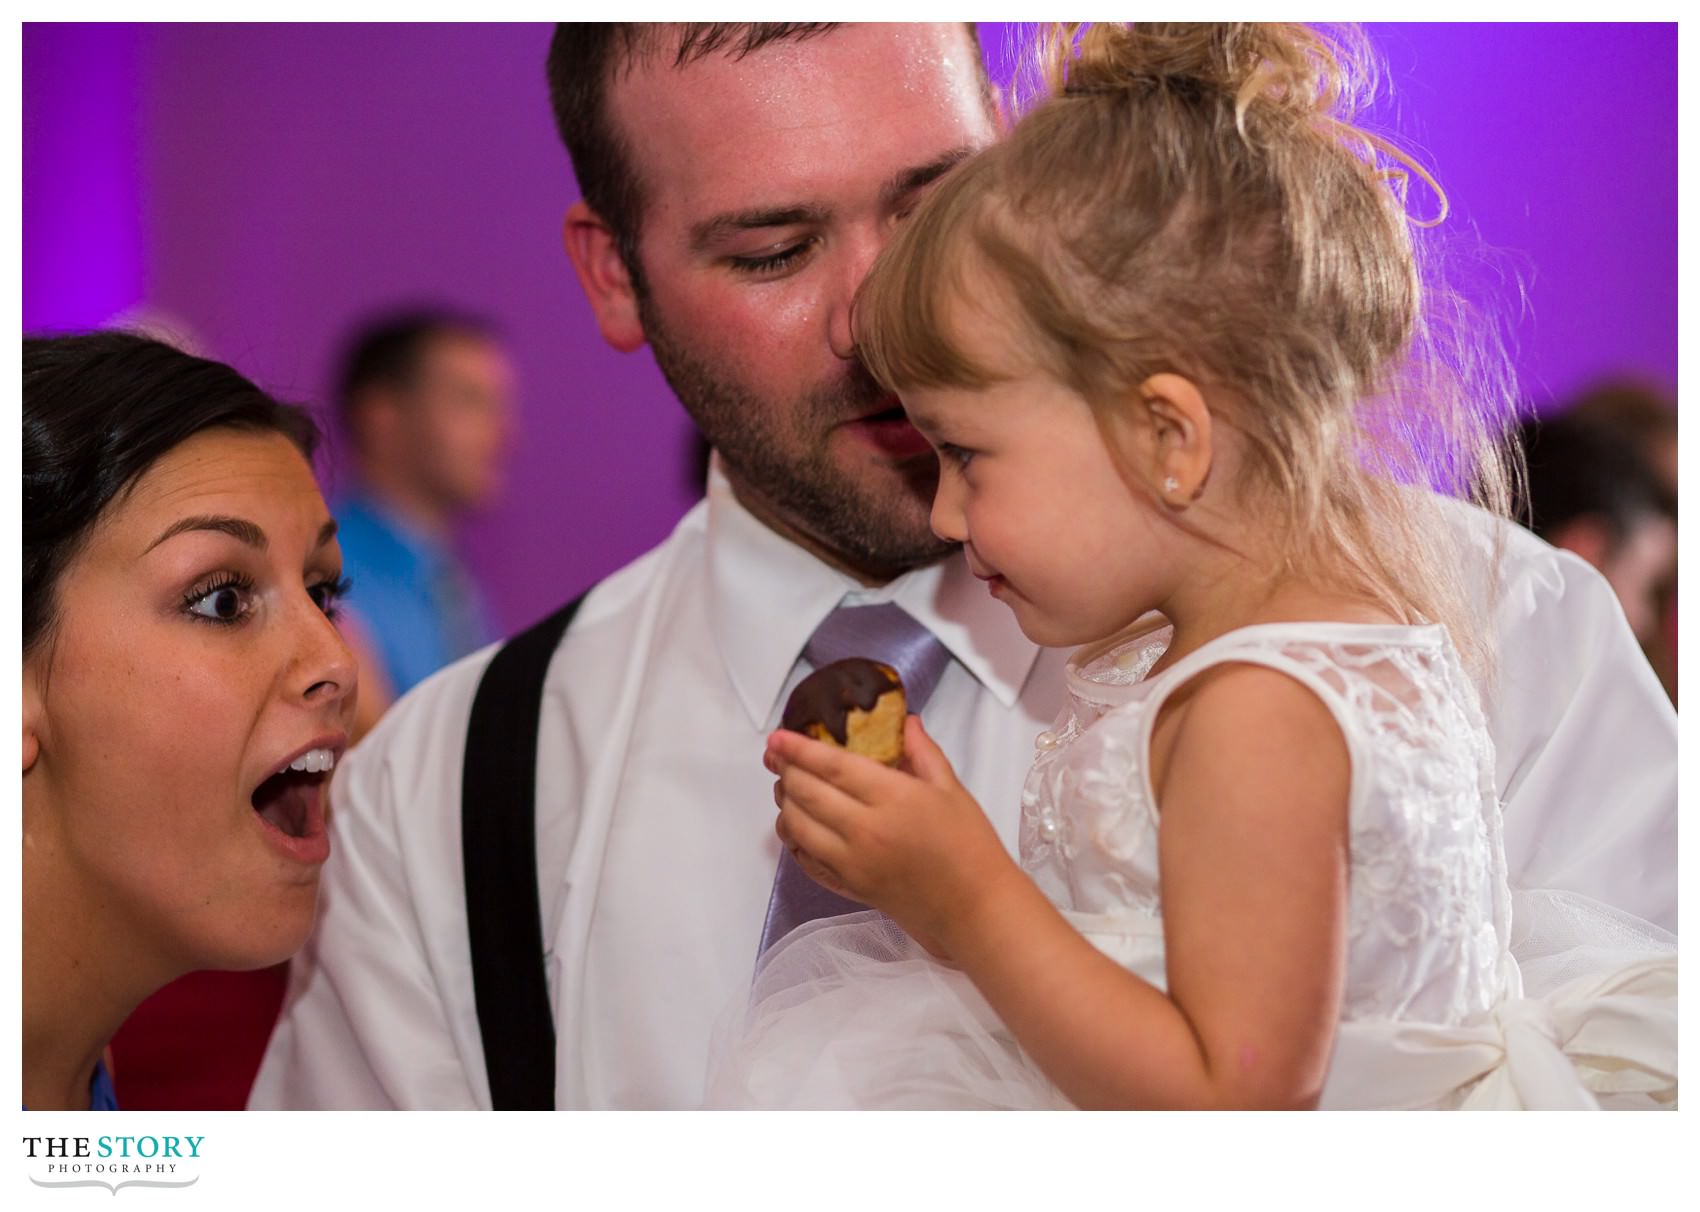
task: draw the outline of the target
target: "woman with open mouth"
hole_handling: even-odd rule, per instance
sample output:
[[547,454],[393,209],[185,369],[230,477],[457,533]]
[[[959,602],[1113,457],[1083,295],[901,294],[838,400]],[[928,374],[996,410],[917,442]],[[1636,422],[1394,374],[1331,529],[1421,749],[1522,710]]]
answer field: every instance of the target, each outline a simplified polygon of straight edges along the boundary
[[307,414],[274,400],[232,369],[137,335],[107,332],[23,340],[23,1104],[40,1110],[114,1107],[102,1049],[132,1009],[156,989],[192,969],[252,969],[284,961],[305,941],[312,923],[321,868],[329,853],[327,782],[346,745],[356,689],[356,666],[334,623],[336,601],[345,590],[335,529],[309,464],[317,434]]

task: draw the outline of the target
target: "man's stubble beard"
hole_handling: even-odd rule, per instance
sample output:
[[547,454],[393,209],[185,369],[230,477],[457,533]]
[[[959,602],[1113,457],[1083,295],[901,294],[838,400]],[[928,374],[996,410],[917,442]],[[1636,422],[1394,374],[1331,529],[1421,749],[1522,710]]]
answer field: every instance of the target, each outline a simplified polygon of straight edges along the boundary
[[[789,410],[789,432],[767,433],[762,424],[785,425],[733,373],[690,351],[660,319],[651,299],[642,299],[640,312],[645,334],[666,381],[741,488],[759,494],[768,508],[837,555],[844,564],[872,578],[885,579],[940,559],[957,548],[932,533],[928,520],[938,474],[936,459],[922,455],[896,467],[884,486],[862,484],[833,464],[825,444],[834,424],[866,414],[886,393],[859,364],[837,383],[815,387]],[[791,437],[799,453],[790,458],[778,438]]]

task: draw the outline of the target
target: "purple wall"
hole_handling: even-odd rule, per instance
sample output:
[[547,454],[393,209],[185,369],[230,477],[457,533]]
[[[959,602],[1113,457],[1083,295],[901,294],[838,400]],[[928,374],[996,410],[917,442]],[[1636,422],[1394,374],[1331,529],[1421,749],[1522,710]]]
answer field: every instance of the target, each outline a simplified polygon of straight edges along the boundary
[[94,326],[146,297],[146,277],[144,164],[140,145],[142,89],[139,72],[155,38],[146,26],[92,25],[27,25],[21,52],[25,92],[22,119],[22,292],[24,325]]
[[[507,330],[523,377],[522,433],[504,504],[465,527],[464,548],[510,626],[523,624],[664,536],[691,500],[684,471],[689,428],[646,353],[625,358],[601,345],[559,242],[560,220],[577,193],[550,119],[541,67],[550,31],[533,25],[32,26],[23,27],[24,323],[27,330],[89,326],[142,306],[188,330],[203,348],[293,399],[323,399],[341,334],[367,311],[400,300],[437,299],[488,313]],[[1440,25],[1371,25],[1386,55],[1395,99],[1380,112],[1419,146],[1454,200],[1454,223],[1473,226],[1526,280],[1529,310],[1515,327],[1526,391],[1538,403],[1620,370],[1676,387],[1676,26],[1670,25]],[[984,26],[981,34],[995,72],[1005,77],[1013,27]]]

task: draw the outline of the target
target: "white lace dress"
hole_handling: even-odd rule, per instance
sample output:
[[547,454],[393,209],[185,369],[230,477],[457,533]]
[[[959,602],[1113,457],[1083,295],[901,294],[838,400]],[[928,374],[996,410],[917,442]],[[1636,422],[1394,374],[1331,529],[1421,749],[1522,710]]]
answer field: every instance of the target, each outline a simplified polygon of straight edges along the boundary
[[[1344,996],[1323,1106],[1337,1108],[1671,1106],[1675,1100],[1676,963],[1674,939],[1656,928],[1574,895],[1508,888],[1491,748],[1476,694],[1442,628],[1299,622],[1251,627],[1218,638],[1154,677],[1145,676],[1169,642],[1167,629],[1077,654],[1069,669],[1070,702],[1056,728],[1041,735],[1022,801],[1020,852],[1022,866],[1097,948],[1159,988],[1166,988],[1158,857],[1158,813],[1147,766],[1151,731],[1161,705],[1176,688],[1213,664],[1244,661],[1280,670],[1311,689],[1335,716],[1350,753],[1350,896]],[[710,1066],[708,1104],[722,1107],[1043,1108],[1070,1104],[1027,1058],[963,974],[930,958],[881,915],[867,913],[801,926],[764,957],[747,1007],[725,1020]]]

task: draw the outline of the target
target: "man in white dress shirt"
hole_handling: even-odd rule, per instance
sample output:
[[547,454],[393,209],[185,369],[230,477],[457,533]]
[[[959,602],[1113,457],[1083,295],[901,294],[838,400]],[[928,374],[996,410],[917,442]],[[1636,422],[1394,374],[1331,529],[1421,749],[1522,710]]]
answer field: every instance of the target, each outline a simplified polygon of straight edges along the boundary
[[[935,460],[852,357],[848,314],[855,289],[892,228],[939,174],[995,137],[997,120],[974,35],[962,25],[767,28],[563,27],[551,52],[551,90],[585,198],[567,214],[566,246],[606,341],[625,352],[648,342],[675,393],[718,451],[707,497],[660,546],[596,587],[548,667],[537,772],[538,878],[557,1044],[555,1098],[561,1108],[671,1108],[699,1102],[714,1021],[748,988],[779,850],[762,742],[803,670],[797,660],[814,627],[840,603],[895,601],[932,630],[953,656],[927,709],[929,727],[1011,846],[1033,740],[1062,706],[1064,654],[1038,650],[928,529]],[[316,937],[296,963],[286,1007],[254,1088],[253,1107],[481,1108],[491,1105],[474,1002],[460,850],[461,762],[470,707],[488,650],[447,669],[406,697],[335,774],[335,857],[326,869]],[[1528,536],[1509,535],[1501,683],[1493,713],[1514,880],[1578,889],[1674,924],[1674,720],[1602,580]]]

